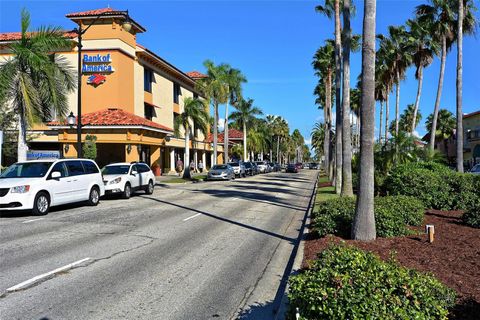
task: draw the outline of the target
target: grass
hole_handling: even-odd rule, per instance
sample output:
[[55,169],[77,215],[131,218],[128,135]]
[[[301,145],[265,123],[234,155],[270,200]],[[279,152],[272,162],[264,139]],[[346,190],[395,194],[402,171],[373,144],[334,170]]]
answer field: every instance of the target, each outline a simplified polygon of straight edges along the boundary
[[[315,211],[317,206],[322,202],[331,199],[339,197],[335,192],[335,187],[333,186],[328,186],[326,187],[318,187],[315,197],[314,208],[314,213]],[[318,183],[319,185],[323,183],[329,182],[328,177],[326,176],[321,176],[319,179]]]

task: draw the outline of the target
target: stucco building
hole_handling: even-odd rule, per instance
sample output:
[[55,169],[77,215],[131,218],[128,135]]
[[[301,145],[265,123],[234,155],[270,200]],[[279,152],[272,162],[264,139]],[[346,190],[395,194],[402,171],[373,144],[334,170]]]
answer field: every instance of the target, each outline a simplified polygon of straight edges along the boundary
[[[83,28],[96,21],[83,36],[82,45],[82,142],[88,134],[97,137],[97,162],[101,166],[111,162],[128,161],[144,161],[154,167],[161,168],[156,172],[168,173],[174,171],[176,161],[180,158],[185,163],[202,161],[208,168],[213,161],[213,150],[211,144],[199,130],[194,129],[190,145],[191,151],[191,159],[184,159],[184,131],[180,130],[180,136],[174,136],[174,118],[183,112],[183,102],[186,97],[196,97],[203,98],[195,85],[195,81],[205,76],[198,72],[185,73],[147,48],[137,43],[137,35],[147,30],[130,17],[132,28],[127,31],[121,25],[127,18],[127,13],[110,8],[101,9],[67,14],[66,17]],[[77,139],[75,126],[69,127],[65,120],[55,117],[49,121],[31,128],[29,147],[33,150],[56,150],[64,157],[77,157],[76,143]],[[78,67],[77,32],[71,31],[64,34],[71,40],[71,47],[59,52],[54,52],[55,58],[65,58],[76,71]],[[20,33],[0,33],[0,60],[10,58],[9,43],[20,38]],[[70,113],[77,114],[77,90],[68,95]],[[219,145],[217,161],[221,164],[223,148]]]

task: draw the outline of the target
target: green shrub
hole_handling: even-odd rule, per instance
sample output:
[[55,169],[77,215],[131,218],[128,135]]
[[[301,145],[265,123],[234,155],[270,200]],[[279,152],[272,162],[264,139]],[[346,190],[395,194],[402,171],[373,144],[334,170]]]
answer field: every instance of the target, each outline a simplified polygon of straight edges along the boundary
[[396,195],[403,195],[412,196],[422,201],[427,208],[443,210],[463,210],[467,209],[475,203],[480,202],[480,177],[468,174],[457,173],[440,164],[431,162],[419,162],[399,166],[392,170],[385,182],[386,190],[389,194]]
[[[377,236],[382,237],[390,237],[406,235],[411,233],[406,225],[412,225],[417,226],[422,224],[424,213],[424,207],[422,202],[414,198],[406,196],[389,196],[385,197],[375,197],[375,215]],[[351,228],[355,212],[355,200],[352,198],[336,198],[320,203],[313,219],[313,230],[321,237],[331,234],[346,238],[350,236]]]
[[478,202],[474,204],[463,214],[463,221],[468,225],[476,228],[480,228],[480,202]]
[[402,267],[393,261],[385,262],[381,260],[374,254],[352,247],[341,245],[335,245],[321,252],[311,268],[290,278],[288,295],[290,305],[287,319],[295,319],[295,310],[298,306],[302,320],[313,319],[447,319],[448,309],[454,305],[455,297],[455,292],[444,285],[431,275]]

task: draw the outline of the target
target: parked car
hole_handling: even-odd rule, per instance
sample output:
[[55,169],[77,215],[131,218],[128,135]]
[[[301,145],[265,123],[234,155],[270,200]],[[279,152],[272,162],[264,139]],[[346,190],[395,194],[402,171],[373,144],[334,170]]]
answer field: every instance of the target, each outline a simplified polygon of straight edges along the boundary
[[319,167],[318,163],[312,162],[311,164],[310,162],[309,169],[318,170],[319,168]]
[[246,176],[247,175],[253,176],[254,174],[254,167],[252,163],[250,162],[244,162]]
[[303,167],[302,165],[303,169],[309,169],[310,168],[310,164],[308,163],[303,163]]
[[257,162],[251,162],[251,163],[253,167],[253,174],[256,175],[260,173],[260,171],[257,164],[255,163]]
[[298,168],[296,169],[299,170],[303,168],[303,167],[302,163],[299,162],[294,165]]
[[480,164],[476,164],[469,172],[470,173],[478,175],[480,175]]
[[256,161],[255,164],[257,165],[259,173],[267,173],[268,167],[267,169],[267,165],[265,161]]
[[101,173],[97,165],[94,161],[86,159],[64,159],[60,160],[39,160],[16,163],[6,169],[0,176],[0,210],[31,210],[34,215],[46,215],[52,206],[85,201],[90,205],[95,206],[99,203],[100,197],[104,195],[105,191]]
[[295,164],[288,164],[286,168],[286,172],[289,173],[298,173],[298,166]]
[[232,167],[237,178],[238,177],[246,177],[246,169],[244,164],[239,162],[229,162],[228,164]]
[[221,165],[214,165],[209,171],[207,176],[207,180],[228,180],[235,179],[235,173],[233,167],[228,164],[225,164]]
[[139,190],[144,190],[146,194],[152,194],[154,190],[155,180],[155,176],[151,169],[146,163],[115,163],[105,166],[102,170],[103,180],[106,194],[118,194],[122,196],[122,198],[126,199],[130,198],[133,193]]
[[277,167],[275,163],[271,162],[268,163],[268,164],[271,170],[271,172],[275,172],[279,171],[279,169],[278,171],[279,167]]

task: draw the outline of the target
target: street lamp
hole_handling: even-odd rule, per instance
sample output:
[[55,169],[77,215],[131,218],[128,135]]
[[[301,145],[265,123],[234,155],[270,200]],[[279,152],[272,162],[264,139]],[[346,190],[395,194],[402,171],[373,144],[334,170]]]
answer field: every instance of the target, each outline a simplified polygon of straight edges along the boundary
[[[82,121],[81,123],[82,115],[82,75],[82,35],[94,24],[98,21],[100,17],[113,13],[111,11],[107,11],[97,15],[95,19],[84,29],[82,29],[82,22],[79,23],[79,27],[75,30],[78,36],[77,42],[78,54],[78,67],[77,102],[77,158],[81,158],[83,154],[81,138],[82,130]],[[125,15],[125,20],[122,25],[123,29],[128,32],[131,30],[132,26],[128,12],[128,10],[119,13]],[[73,116],[73,113],[70,114]]]
[[71,128],[75,125],[76,121],[76,117],[74,115],[72,111],[68,116],[67,118],[67,122],[68,124]]

